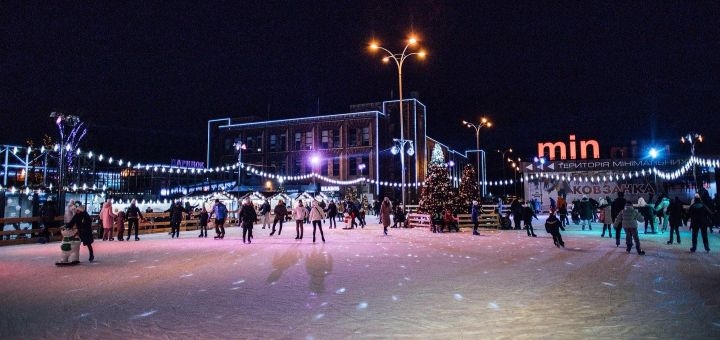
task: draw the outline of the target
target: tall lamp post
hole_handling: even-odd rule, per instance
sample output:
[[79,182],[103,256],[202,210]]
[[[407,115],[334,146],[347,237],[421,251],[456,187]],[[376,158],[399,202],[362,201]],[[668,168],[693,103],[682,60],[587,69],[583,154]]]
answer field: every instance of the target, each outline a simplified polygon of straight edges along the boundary
[[492,124],[487,118],[483,117],[478,124],[474,124],[466,121],[461,122],[465,125],[470,128],[474,128],[476,133],[476,142],[477,162],[478,184],[482,183],[482,197],[485,197],[486,193],[486,187],[485,180],[483,177],[481,181],[480,156],[481,158],[480,149],[480,139],[479,141],[480,133],[480,129],[483,127],[488,127],[488,128],[492,126]]
[[[59,112],[51,112],[48,117],[55,118],[55,123],[58,129],[60,135],[60,139],[59,143],[55,145],[55,151],[59,151],[58,187],[58,199],[64,205],[64,169],[66,165],[71,163],[73,155],[71,151],[73,148],[77,148],[80,142],[84,137],[87,131],[84,126],[79,117],[75,115],[69,115]],[[66,131],[67,127],[71,130]],[[66,157],[68,162],[66,163]]]
[[[699,142],[703,142],[703,135],[696,133],[688,133],[681,138],[682,144],[689,143],[691,147],[691,158],[694,158],[695,154],[695,145]],[[696,164],[693,163],[693,174],[694,182],[697,192],[698,184],[696,173]]]
[[[507,153],[511,153],[513,152],[512,148],[507,148],[509,149],[502,150],[498,149],[497,152],[501,154],[501,163],[502,177],[504,180],[505,176],[505,164],[504,166],[505,160],[505,156]],[[506,188],[507,187],[503,186],[503,196],[507,195],[506,194]]]
[[[401,172],[402,170],[401,178],[402,180],[401,193],[403,208],[406,206],[405,196],[406,188],[406,182],[405,171],[404,156],[406,152],[408,156],[412,156],[415,154],[414,145],[412,140],[400,139],[395,138],[393,141],[396,144],[391,148],[391,152],[394,156],[400,153],[401,157]],[[407,148],[405,147],[407,144]]]
[[[400,138],[393,140],[397,143],[394,148],[400,148],[400,151],[404,150],[404,147],[407,142],[410,142],[410,149],[408,149],[408,153],[411,157],[410,150],[414,151],[412,147],[412,141],[406,140],[404,132],[403,99],[402,72],[402,68],[406,59],[412,55],[416,55],[421,58],[426,57],[426,52],[422,50],[415,52],[408,51],[409,47],[417,45],[417,40],[414,36],[410,36],[407,41],[406,44],[401,53],[393,53],[388,49],[379,45],[376,41],[372,41],[369,46],[372,51],[381,50],[383,51],[388,55],[383,58],[383,62],[388,63],[392,60],[395,62],[398,72],[399,101],[400,134]],[[402,185],[401,190],[402,202],[403,206],[406,206],[406,201],[405,194],[406,188],[405,165],[405,161],[404,152],[401,152],[401,179]]]
[[242,182],[242,173],[243,169],[242,160],[242,151],[247,149],[247,145],[239,140],[233,144],[235,148],[238,153],[238,185],[237,183],[238,188],[238,192],[240,191]]
[[[364,164],[360,164],[358,165],[358,169],[360,172],[360,177],[364,176],[363,175],[363,171],[366,167],[366,164],[362,163]],[[363,184],[363,189],[365,186],[365,184]]]

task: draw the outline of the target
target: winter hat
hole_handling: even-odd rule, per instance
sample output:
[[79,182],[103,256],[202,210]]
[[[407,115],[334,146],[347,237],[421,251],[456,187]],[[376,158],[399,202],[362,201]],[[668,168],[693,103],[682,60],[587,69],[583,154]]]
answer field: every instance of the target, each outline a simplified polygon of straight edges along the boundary
[[472,202],[473,205],[477,205],[478,203],[478,201],[474,200]]
[[646,201],[641,197],[638,200],[638,206],[642,207],[643,206],[647,205]]
[[582,197],[583,199],[587,199],[588,198],[587,195],[583,195]]

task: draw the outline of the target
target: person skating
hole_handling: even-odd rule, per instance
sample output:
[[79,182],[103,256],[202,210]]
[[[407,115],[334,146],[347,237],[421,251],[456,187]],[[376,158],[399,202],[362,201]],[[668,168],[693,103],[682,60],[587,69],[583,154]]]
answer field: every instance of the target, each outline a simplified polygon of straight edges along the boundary
[[599,205],[600,215],[599,219],[603,224],[603,229],[601,234],[601,238],[605,236],[605,231],[607,230],[609,238],[612,238],[612,224],[613,222],[611,213],[611,209],[612,209],[610,205],[605,198],[601,198]]
[[560,232],[561,221],[557,217],[552,209],[545,223],[546,231],[552,235],[554,244],[557,247],[565,247],[564,241],[562,239]]
[[591,202],[589,198],[584,194],[579,203],[579,212],[582,228],[582,230],[585,230],[585,225],[587,224],[589,230],[592,230],[593,211],[593,207]]
[[388,228],[390,225],[390,215],[392,211],[392,206],[389,198],[385,197],[380,205],[379,213],[379,217],[384,229],[384,233],[387,237],[388,233]]
[[262,229],[266,228],[270,229],[270,217],[271,207],[269,201],[265,199],[259,209],[259,213],[263,224]]
[[292,211],[292,216],[296,223],[296,240],[302,239],[303,235],[303,231],[304,227],[303,224],[308,215],[307,211],[303,204],[302,200],[298,200],[298,204]]
[[692,247],[689,252],[695,252],[697,247],[698,232],[701,233],[704,247],[707,253],[710,251],[708,240],[708,227],[711,222],[710,219],[713,213],[703,200],[699,194],[696,194],[688,210],[688,213],[691,224],[690,225],[692,232]]
[[199,218],[199,227],[200,233],[198,237],[202,238],[206,238],[207,236],[207,229],[209,218],[209,214],[205,207],[204,203],[203,205],[198,216]]
[[525,203],[525,204],[522,210],[522,215],[523,219],[524,227],[527,231],[527,235],[530,237],[537,237],[534,231],[532,224],[532,218],[538,219],[537,215],[535,214],[535,210],[531,207],[529,203]]
[[99,217],[103,228],[103,232],[102,241],[113,241],[113,234],[112,230],[113,230],[114,219],[117,215],[113,213],[111,201],[107,200],[103,205],[99,214]]
[[169,212],[170,218],[171,234],[171,238],[179,237],[180,226],[185,210],[182,205],[183,204],[179,201],[169,207],[169,209],[165,212]]
[[559,195],[557,201],[559,218],[561,223],[560,228],[560,230],[565,231],[564,227],[569,223],[568,217],[567,202],[565,195]]
[[637,228],[638,222],[644,221],[642,214],[634,208],[631,202],[627,200],[624,210],[618,214],[614,223],[616,227],[620,225],[623,227],[626,233],[626,250],[629,254],[633,246],[633,241],[635,244],[638,255],[645,255],[645,252],[641,248]]
[[257,215],[252,203],[249,198],[245,198],[240,209],[239,216],[240,221],[243,231],[243,243],[251,243],[253,237],[252,232],[253,226],[257,219]]
[[[523,205],[522,204],[518,198],[515,198],[511,204],[510,207],[510,212],[511,212],[513,216],[513,221],[515,231],[516,230],[521,230],[522,216]],[[472,202],[476,204],[476,201]]]
[[116,229],[117,236],[117,240],[119,241],[123,241],[124,239],[125,222],[126,220],[125,216],[126,216],[124,211],[116,211],[116,216],[114,220],[114,224]]
[[651,233],[655,233],[654,220],[655,215],[654,214],[654,208],[650,205],[647,204],[643,197],[638,198],[638,210],[642,215],[644,219],[644,223],[645,227],[644,233],[647,234],[648,232],[648,224],[651,228]]
[[317,201],[313,201],[311,209],[309,216],[310,221],[311,220],[313,228],[313,244],[316,240],[316,233],[317,229],[319,229],[321,237],[323,243],[325,242],[324,235],[322,227],[322,220],[325,218],[324,213]]
[[681,244],[680,234],[679,229],[682,224],[683,220],[684,210],[683,204],[677,195],[674,200],[669,204],[667,211],[666,218],[669,222],[670,230],[669,241],[667,241],[667,244],[673,244],[673,237],[676,236],[677,242],[679,244]]
[[655,212],[658,217],[658,229],[660,229],[661,233],[664,233],[667,229],[669,223],[668,216],[668,210],[670,203],[669,197],[662,195],[659,203],[655,207]]
[[72,219],[68,225],[69,228],[75,227],[77,229],[78,235],[83,245],[84,245],[88,248],[89,256],[89,261],[92,262],[94,261],[94,254],[92,244],[94,240],[92,228],[92,218],[86,211],[85,206],[80,206],[76,207],[75,213]]
[[288,213],[284,200],[280,199],[277,204],[274,208],[274,215],[275,215],[271,233],[270,232],[269,236],[273,236],[275,232],[275,226],[279,223],[278,235],[281,235],[283,224]]
[[226,206],[218,199],[216,199],[211,214],[210,212],[210,217],[215,217],[215,227],[216,235],[213,239],[223,239],[225,234],[225,230],[224,225],[227,217],[228,211]]
[[41,217],[42,227],[41,231],[39,232],[41,241],[42,243],[49,242],[51,237],[50,229],[56,225],[55,218],[58,214],[58,210],[57,206],[53,200],[52,197],[48,197],[46,201],[43,205],[40,212]]
[[479,225],[479,218],[480,210],[479,206],[478,201],[474,201],[472,202],[471,211],[471,220],[473,224],[473,235],[480,235],[478,231]]
[[[626,203],[624,196],[624,192],[618,192],[617,197],[611,204],[611,216],[614,223],[618,215],[622,212],[625,207]],[[620,233],[622,229],[622,225],[613,224],[616,233],[615,235],[616,247],[619,247],[620,243]]]
[[138,233],[139,227],[139,221],[144,218],[140,210],[137,206],[137,200],[133,199],[130,206],[128,207],[126,212],[126,216],[128,223],[128,230],[127,241],[129,241],[134,228],[135,234],[135,241],[139,241]]
[[326,209],[327,217],[329,221],[329,227],[330,229],[335,228],[337,228],[337,224],[336,217],[338,213],[337,206],[334,201],[335,200],[330,200],[329,204],[328,204]]

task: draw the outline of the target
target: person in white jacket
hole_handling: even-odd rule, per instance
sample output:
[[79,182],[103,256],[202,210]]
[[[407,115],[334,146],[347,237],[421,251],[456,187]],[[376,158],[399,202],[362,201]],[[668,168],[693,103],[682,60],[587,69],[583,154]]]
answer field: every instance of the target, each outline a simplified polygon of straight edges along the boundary
[[298,200],[298,204],[292,211],[292,216],[296,223],[296,240],[302,239],[303,235],[303,224],[304,220],[307,216],[308,212],[304,206],[302,200]]
[[311,220],[313,228],[313,244],[316,240],[316,230],[319,228],[321,236],[322,242],[325,242],[324,236],[322,228],[322,221],[325,217],[323,210],[317,201],[313,201],[312,206],[310,212],[309,219]]

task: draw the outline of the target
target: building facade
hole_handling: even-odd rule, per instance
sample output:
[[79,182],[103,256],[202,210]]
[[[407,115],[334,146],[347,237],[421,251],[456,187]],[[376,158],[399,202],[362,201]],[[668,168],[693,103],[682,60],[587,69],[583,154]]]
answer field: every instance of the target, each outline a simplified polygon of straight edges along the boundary
[[[302,181],[271,183],[257,174],[241,171],[238,180],[241,190],[276,191],[280,185],[287,191],[325,191],[324,186],[342,191],[348,187],[377,196],[388,196],[397,198],[402,177],[401,155],[393,153],[393,147],[399,146],[398,139],[405,140],[405,179],[409,204],[417,201],[418,188],[415,184],[424,181],[432,147],[436,144],[440,144],[448,159],[452,158],[458,169],[466,162],[461,154],[427,136],[426,123],[426,106],[415,99],[405,99],[403,103],[403,137],[400,132],[399,101],[394,101],[357,105],[350,108],[355,112],[264,121],[250,118],[244,121],[228,118],[208,121],[208,141],[207,162],[209,167],[240,163],[283,177],[299,176],[315,173],[337,182],[327,183],[315,178]],[[370,182],[348,185],[341,183],[366,177]]]

